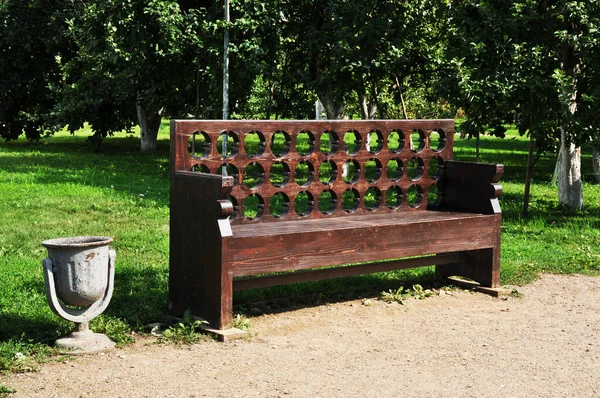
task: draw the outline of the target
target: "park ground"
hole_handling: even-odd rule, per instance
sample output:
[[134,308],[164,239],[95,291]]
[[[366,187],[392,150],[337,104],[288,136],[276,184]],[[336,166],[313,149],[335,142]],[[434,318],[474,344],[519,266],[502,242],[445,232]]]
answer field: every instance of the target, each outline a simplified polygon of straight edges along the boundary
[[210,340],[193,345],[159,345],[154,338],[138,337],[135,344],[106,353],[43,364],[37,372],[0,375],[0,382],[17,391],[12,397],[374,397],[600,397],[600,287],[600,277],[544,274],[533,283],[516,289],[515,294],[501,299],[463,290],[437,290],[433,296],[423,300],[409,299],[402,305],[395,303],[389,304],[375,298],[365,298],[250,317],[250,338],[223,343]]

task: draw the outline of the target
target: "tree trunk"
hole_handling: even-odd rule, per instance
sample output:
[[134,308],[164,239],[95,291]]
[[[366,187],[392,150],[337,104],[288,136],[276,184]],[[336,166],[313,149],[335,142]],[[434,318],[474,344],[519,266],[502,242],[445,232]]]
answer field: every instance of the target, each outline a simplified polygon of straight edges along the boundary
[[138,102],[136,105],[138,120],[140,127],[140,133],[141,143],[140,148],[141,152],[146,152],[150,153],[155,152],[157,144],[157,137],[161,122],[162,116],[162,109],[153,112],[148,110]]
[[327,115],[327,119],[331,120],[340,119],[342,118],[342,114],[344,105],[343,100],[337,99],[332,98],[330,95],[326,94],[319,95],[319,99],[323,105],[325,109]]
[[[194,113],[194,119],[198,119],[200,115],[200,97],[201,93],[200,80],[201,75],[200,77],[201,72],[200,68],[201,62],[200,55],[200,51],[197,52],[196,63],[196,79],[195,83],[196,93],[196,101]],[[139,112],[138,114],[138,119],[139,117]]]
[[567,142],[565,129],[561,127],[561,140],[557,166],[559,201],[560,205],[573,209],[581,209],[583,204],[583,193],[582,188],[580,147],[576,147],[575,144]]
[[395,73],[394,75],[395,79],[397,88],[399,92],[401,103],[402,110],[404,119],[408,119],[408,117],[405,103],[403,93],[402,87],[400,84],[398,76]]
[[600,183],[600,147],[599,147],[595,145],[593,147],[593,154],[592,159],[594,176],[595,176],[597,182]]
[[577,76],[580,71],[579,64],[579,60],[576,54],[576,50],[574,46],[570,45],[565,48],[562,70],[572,79],[569,96],[569,104],[565,107],[563,124],[561,130],[560,144],[557,168],[558,182],[559,204],[568,208],[579,210],[583,205],[583,198],[581,168],[581,148],[568,140],[567,134],[567,130],[569,126],[569,116],[574,114],[577,110]]
[[528,153],[526,174],[524,194],[523,213],[523,218],[528,218],[528,210],[530,199],[530,191],[532,175],[534,163],[533,161],[534,139],[533,132],[530,130],[529,132],[530,136]]
[[365,120],[370,120],[375,119],[376,114],[378,109],[375,101],[368,101],[366,95],[359,93],[359,99],[361,106],[362,118]]

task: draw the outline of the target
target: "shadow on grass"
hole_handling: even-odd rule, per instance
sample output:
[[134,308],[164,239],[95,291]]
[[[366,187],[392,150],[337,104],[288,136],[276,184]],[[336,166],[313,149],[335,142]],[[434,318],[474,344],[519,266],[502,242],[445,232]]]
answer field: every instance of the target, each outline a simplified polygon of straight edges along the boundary
[[0,312],[0,324],[3,325],[0,329],[0,342],[4,342],[13,339],[37,343],[52,345],[57,338],[70,332],[69,327],[58,319],[55,320],[20,314]]

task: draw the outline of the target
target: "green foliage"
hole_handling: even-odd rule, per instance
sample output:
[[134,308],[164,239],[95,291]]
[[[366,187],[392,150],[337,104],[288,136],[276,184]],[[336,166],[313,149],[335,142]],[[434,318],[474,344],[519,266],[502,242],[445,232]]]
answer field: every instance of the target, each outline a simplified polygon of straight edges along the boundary
[[413,297],[421,300],[432,296],[433,292],[429,289],[425,289],[419,284],[414,284],[411,289],[406,289],[402,286],[395,290],[389,289],[386,293],[385,291],[381,292],[380,299],[388,303],[396,303],[404,305],[404,300],[407,298]]
[[96,333],[101,333],[106,335],[120,347],[133,343],[134,339],[131,335],[131,326],[121,319],[102,314],[91,321],[91,329]]
[[53,113],[57,101],[51,88],[61,83],[60,60],[68,60],[72,55],[72,47],[65,41],[66,29],[64,20],[72,11],[71,2],[66,0],[53,0],[42,2],[26,2],[18,0],[2,0],[0,4],[0,77],[0,137],[8,140],[17,139],[23,132],[29,140],[37,140],[44,132],[51,133],[59,127]]
[[209,338],[206,334],[202,334],[203,326],[201,321],[193,319],[189,310],[186,310],[183,320],[165,330],[162,334],[162,337],[159,339],[159,343],[169,343],[178,345],[185,344],[187,345],[196,343],[207,340]]
[[280,7],[283,23],[279,23],[277,32],[281,40],[277,43],[280,63],[276,65],[276,71],[282,70],[286,79],[291,79],[304,85],[317,95],[325,107],[329,118],[339,118],[345,101],[358,101],[361,112],[363,102],[371,108],[380,108],[385,115],[388,102],[384,100],[395,94],[390,91],[394,76],[399,76],[403,85],[409,77],[416,82],[421,75],[429,77],[443,65],[438,56],[442,54],[444,29],[447,20],[444,1],[422,0],[415,2],[375,1],[322,1],[286,0],[282,2],[272,2],[274,8]]
[[[600,59],[597,49],[600,44],[600,7],[596,1],[575,2],[564,0],[550,4],[527,0],[506,1],[456,1],[451,9],[453,21],[447,56],[454,67],[453,81],[446,83],[458,105],[464,109],[470,121],[463,126],[467,132],[476,135],[489,131],[496,135],[503,135],[501,125],[515,119],[520,133],[533,133],[540,151],[552,151],[556,146],[556,130],[561,127],[567,130],[570,141],[581,144],[597,134],[595,126],[600,120],[597,111],[592,114],[590,106],[598,101],[600,73],[598,67]],[[578,109],[573,113],[568,110],[575,100]]]
[[166,112],[182,115],[193,111],[194,93],[193,85],[199,72],[193,62],[197,53],[204,50],[204,39],[209,32],[205,22],[207,13],[205,8],[185,10],[175,1],[160,0],[147,1],[131,0],[76,3],[76,12],[68,21],[68,37],[77,48],[77,55],[62,65],[63,83],[57,90],[62,98],[59,114],[73,132],[88,122],[96,136],[103,137],[124,130],[130,130],[138,121],[137,104],[153,115],[159,113],[163,107]]
[[14,339],[12,338],[0,344],[0,371],[27,372],[36,370],[38,363],[42,361],[50,355],[52,351],[47,345],[43,344],[37,343],[32,340]]
[[381,295],[380,299],[388,303],[396,303],[404,305],[404,299],[411,293],[403,291],[405,287],[401,286],[395,290],[389,289],[388,292],[381,292]]
[[16,393],[16,390],[13,389],[7,386],[2,383],[0,383],[0,398],[6,398],[10,394]]
[[250,329],[250,320],[242,314],[239,314],[239,313],[234,315],[232,322],[232,327],[247,331]]

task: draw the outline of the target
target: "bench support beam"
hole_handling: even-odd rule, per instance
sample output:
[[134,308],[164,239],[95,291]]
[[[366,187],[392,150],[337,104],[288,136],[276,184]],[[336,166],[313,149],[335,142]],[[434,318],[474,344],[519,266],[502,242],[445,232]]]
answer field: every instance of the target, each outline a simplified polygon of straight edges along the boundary
[[275,275],[270,275],[237,279],[233,283],[233,290],[237,291],[303,282],[313,281],[373,273],[435,265],[446,265],[464,262],[464,253],[450,253],[438,255],[398,260],[387,261],[330,268],[297,272]]

